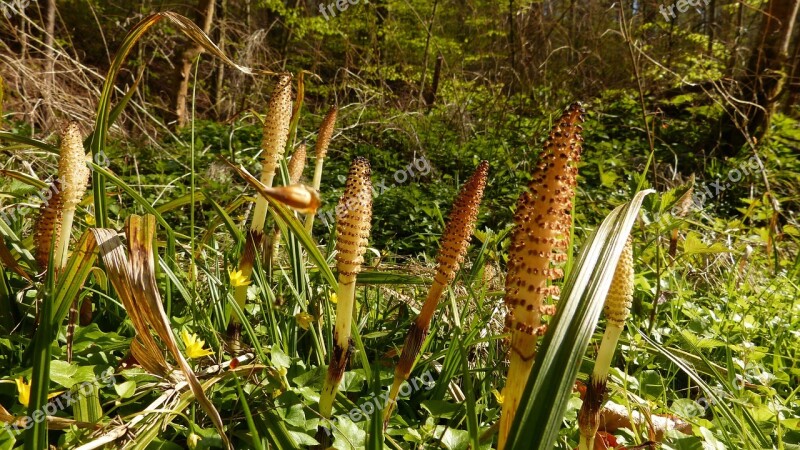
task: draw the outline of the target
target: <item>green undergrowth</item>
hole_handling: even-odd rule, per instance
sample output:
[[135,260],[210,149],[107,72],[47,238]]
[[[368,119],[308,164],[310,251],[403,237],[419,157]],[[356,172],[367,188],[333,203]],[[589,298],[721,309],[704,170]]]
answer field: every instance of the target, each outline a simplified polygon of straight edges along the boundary
[[[318,426],[331,426],[335,448],[383,448],[374,442],[376,409],[368,406],[391,382],[396,355],[426,293],[436,248],[455,192],[482,158],[491,161],[490,176],[473,243],[464,266],[442,303],[416,369],[383,438],[388,448],[445,448],[451,450],[491,446],[490,426],[499,420],[506,355],[502,288],[512,215],[542,142],[559,110],[516,97],[491,103],[497,93],[476,89],[467,108],[455,108],[456,90],[445,92],[442,104],[427,112],[412,112],[357,105],[343,107],[322,182],[323,213],[331,210],[343,189],[348,164],[356,155],[370,158],[375,186],[373,233],[357,295],[356,346],[337,401],[335,423],[323,423],[315,412],[327,359],[319,350],[332,348],[333,287],[320,265],[332,265],[333,223],[317,219],[314,230],[321,261],[314,260],[295,232],[285,232],[275,268],[258,267],[249,289],[244,338],[256,366],[250,375],[223,375],[207,390],[236,448],[287,448],[313,445]],[[586,104],[585,141],[575,208],[575,252],[611,210],[632,198],[641,188],[656,187],[660,194],[648,197],[633,231],[636,274],[635,302],[612,373],[610,399],[633,410],[680,417],[692,423],[692,435],[668,432],[661,449],[800,448],[798,332],[800,328],[797,192],[799,165],[794,154],[799,132],[796,121],[778,115],[769,138],[755,147],[763,167],[733,179],[731,173],[750,163],[753,153],[745,148],[736,157],[704,152],[704,130],[719,112],[679,101],[680,115],[652,117],[655,164],[646,164],[650,153],[635,95],[617,90]],[[228,125],[199,120],[176,135],[152,143],[111,139],[106,149],[109,171],[119,180],[106,183],[110,226],[119,229],[129,215],[155,212],[174,232],[174,250],[162,225],[156,243],[159,255],[158,281],[174,330],[197,334],[214,354],[191,361],[197,371],[229,359],[222,343],[231,307],[230,271],[237,266],[247,214],[253,191],[219,160],[222,156],[245,166],[252,173],[259,173],[260,123],[250,114]],[[90,325],[77,328],[73,363],[66,363],[64,329],[51,346],[50,392],[61,392],[101,378],[93,403],[99,424],[130,420],[161,395],[157,378],[137,368],[121,368],[135,330],[99,268],[88,279],[80,295],[93,300],[96,313]],[[13,379],[31,377],[30,340],[42,286],[15,273],[4,260],[0,298],[0,359],[0,403],[14,416],[25,416]],[[219,448],[222,442],[207,416],[192,404],[174,412],[163,429],[152,424],[152,448]],[[3,223],[2,239],[27,269],[23,248],[31,248],[32,213]],[[55,159],[24,147],[5,150],[21,157],[3,169],[21,171],[27,159],[42,180],[54,172]],[[577,390],[569,401],[555,448],[574,449],[578,436],[576,417],[580,402]],[[1,181],[3,209],[35,201],[36,189],[21,181]],[[696,177],[694,192],[709,192],[681,218],[670,213],[692,172]],[[50,442],[68,448],[92,439],[87,429],[74,426],[47,434]],[[309,151],[324,108],[301,116],[298,138],[309,138]],[[646,427],[616,432],[618,440],[631,447],[649,440]],[[88,200],[78,209],[78,235],[91,225],[96,212]],[[11,448],[28,438],[0,432],[0,449]],[[594,347],[590,344],[580,368],[580,381],[591,371]],[[80,417],[81,409],[72,404],[54,414],[65,419]],[[674,256],[668,251],[673,230],[679,235]],[[725,189],[705,188],[722,179]],[[28,133],[17,123],[11,133]],[[101,377],[111,367],[114,379]]]

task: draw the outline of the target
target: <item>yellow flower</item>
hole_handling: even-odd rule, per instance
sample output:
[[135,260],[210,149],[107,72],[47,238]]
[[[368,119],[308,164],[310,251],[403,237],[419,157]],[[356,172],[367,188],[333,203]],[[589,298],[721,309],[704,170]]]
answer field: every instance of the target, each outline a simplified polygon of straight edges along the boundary
[[241,270],[237,270],[233,271],[229,271],[229,276],[232,287],[246,286],[250,284],[250,281],[248,277],[244,276]]
[[18,394],[18,399],[21,404],[27,407],[29,403],[31,387],[31,382],[25,383],[25,382],[23,377],[20,377],[15,380],[17,386]]
[[495,397],[498,403],[502,405],[504,400],[504,396],[496,389],[493,389],[491,392]]
[[338,295],[335,293],[331,293],[329,297],[329,301],[334,304],[336,304],[338,301]]
[[86,214],[85,217],[85,221],[88,226],[94,226],[96,223],[95,217],[91,214]]
[[295,315],[295,318],[301,328],[308,331],[310,325],[313,321],[313,316],[305,312],[300,312]]
[[205,345],[205,341],[201,339],[200,340],[196,334],[190,334],[185,328],[181,332],[181,337],[186,349],[186,356],[192,359],[199,358],[213,354],[213,352],[203,348]]

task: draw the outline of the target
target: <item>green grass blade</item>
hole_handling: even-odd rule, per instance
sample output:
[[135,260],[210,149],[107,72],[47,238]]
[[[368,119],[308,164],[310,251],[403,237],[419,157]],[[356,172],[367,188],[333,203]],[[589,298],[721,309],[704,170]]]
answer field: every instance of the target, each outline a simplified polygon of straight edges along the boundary
[[613,210],[585,243],[563,288],[558,312],[551,323],[539,350],[509,435],[507,449],[550,450],[554,447],[580,363],[597,323],[618,260],[645,197],[655,191],[647,190],[637,193],[632,201]]
[[357,276],[357,283],[360,285],[421,285],[430,284],[430,281],[420,276],[400,273],[369,271],[362,271]]
[[257,450],[263,450],[263,446],[261,440],[258,430],[253,419],[247,398],[242,388],[238,377],[234,376],[233,378],[235,383],[239,400],[242,406],[248,428],[252,436],[252,440],[253,448]]
[[217,203],[213,199],[209,198],[209,200],[212,206],[217,213],[227,229],[236,242],[240,244],[244,242],[244,237],[241,231],[234,221],[222,206]]
[[264,412],[265,418],[258,416],[254,417],[255,422],[261,430],[265,430],[270,435],[270,441],[276,449],[297,449],[301,448],[300,446],[284,425],[283,420],[274,410],[268,410]]
[[[679,368],[703,390],[709,401],[714,407],[731,425],[740,423],[734,412],[726,403],[724,398],[721,398],[716,390],[711,388],[698,373],[694,370],[690,364],[653,340],[649,338],[643,330],[638,330],[643,339],[659,353],[669,360]],[[745,408],[740,408],[745,421],[757,440],[750,445],[757,445],[762,448],[770,448],[772,444],[759,427],[756,421],[752,416]],[[707,365],[713,373],[713,377],[723,385],[730,393],[734,390],[728,381],[726,377],[716,372],[712,365],[706,361]],[[686,345],[702,358],[701,353],[695,348],[694,344],[678,333]],[[753,439],[753,436],[749,433],[745,433],[748,439]]]
[[471,448],[476,449],[480,449],[479,438],[480,431],[477,417],[475,391],[473,382],[473,378],[470,374],[469,367],[467,349],[461,340],[456,340],[458,343],[459,351],[461,356],[462,376],[463,388],[465,395],[466,414],[467,428],[469,433]]
[[[144,69],[142,69],[132,85],[120,100],[113,108],[110,113],[107,122],[109,126],[114,123],[135,93],[144,73]],[[83,144],[84,148],[89,148],[94,137],[94,131],[92,131],[84,140]]]
[[[40,417],[48,400],[50,376],[51,348],[55,328],[49,320],[54,300],[54,290],[55,282],[54,277],[53,258],[50,257],[44,289],[42,295],[42,306],[40,313],[42,319],[34,337],[33,365],[31,379],[31,388],[28,406],[28,416],[32,418]],[[26,437],[24,446],[24,450],[43,450],[48,448],[47,429],[47,421],[34,419]],[[51,255],[53,250],[53,243],[51,243]]]
[[46,182],[41,180],[17,171],[0,169],[0,176],[2,176],[14,179],[40,190],[49,187],[49,184]]
[[[254,350],[260,361],[265,361],[267,359],[259,340],[258,335],[253,328],[251,323],[247,320],[243,320],[242,323],[243,330],[246,336],[248,336],[251,341]],[[232,292],[229,292],[226,299],[233,313],[239,315],[239,317],[247,317],[247,316],[235,300]]]
[[[110,124],[111,97],[115,89],[116,78],[127,56],[133,47],[148,29],[164,17],[160,14],[155,14],[147,17],[134,26],[125,37],[113,61],[106,77],[98,104],[95,125],[89,145],[93,160],[97,161],[100,155],[104,153],[107,131]],[[108,226],[108,211],[106,206],[105,189],[105,175],[95,169],[92,173],[92,182],[94,199],[96,223],[99,228],[104,228]]]
[[198,203],[202,202],[206,199],[205,195],[202,191],[191,194],[187,194],[172,200],[159,206],[154,209],[160,213],[164,213],[181,207],[189,204],[193,202]]
[[[115,89],[116,79],[128,55],[139,40],[151,27],[166,17],[183,33],[206,51],[218,57],[226,63],[247,74],[254,73],[251,69],[238,65],[226,56],[201,29],[188,18],[172,12],[160,12],[148,16],[134,26],[123,39],[107,73],[98,105],[95,125],[89,146],[95,162],[104,150],[108,129],[114,117],[110,108],[112,95]],[[93,171],[92,178],[97,227],[102,228],[107,227],[108,217],[105,195],[105,176],[102,172]],[[119,103],[124,106],[126,99]]]
[[88,423],[96,423],[104,416],[103,411],[100,403],[99,390],[98,386],[92,383],[78,385],[79,387],[73,387],[74,395],[78,400],[73,406],[74,416],[75,420]]
[[52,313],[50,323],[53,329],[57,329],[68,313],[72,301],[76,298],[86,279],[91,272],[97,257],[97,244],[91,232],[86,231],[74,248],[66,266],[59,275],[58,282],[54,293]]
[[[10,331],[14,328],[15,320],[13,312],[15,308],[9,285],[8,284],[4,267],[4,264],[0,264],[0,333],[5,334],[10,334]],[[0,248],[4,248],[2,241],[0,238]]]
[[[9,268],[22,277],[28,280],[32,280],[32,276],[24,270],[24,269],[15,258],[11,251],[5,244],[2,234],[0,234],[0,268],[5,267]],[[0,306],[0,318],[6,313],[11,310],[9,309],[3,310],[2,304]]]
[[57,155],[60,153],[58,148],[42,141],[19,135],[16,135],[9,132],[4,132],[0,131],[0,140],[13,142],[45,151]]
[[27,248],[22,243],[21,239],[18,237],[9,224],[7,224],[0,216],[0,235],[5,239],[8,245],[8,249],[17,252],[21,260],[30,268],[37,268],[38,266],[33,256]]
[[270,212],[276,220],[283,222],[286,226],[295,236],[308,253],[311,260],[321,272],[324,278],[330,286],[334,287],[338,286],[337,280],[320,251],[315,244],[311,236],[291,211],[279,202],[268,197],[267,199],[270,205]]
[[[384,446],[384,435],[382,415],[377,412],[371,415],[370,419],[369,427],[367,431],[367,435],[366,450],[383,450]],[[380,398],[381,390],[381,386],[379,377],[374,384],[373,393],[376,398]]]

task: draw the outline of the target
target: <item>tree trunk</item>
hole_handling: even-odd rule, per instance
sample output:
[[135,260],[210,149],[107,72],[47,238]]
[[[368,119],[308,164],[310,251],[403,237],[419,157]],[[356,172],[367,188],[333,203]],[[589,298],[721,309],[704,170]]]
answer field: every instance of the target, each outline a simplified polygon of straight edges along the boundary
[[443,56],[439,54],[436,60],[431,86],[425,93],[425,103],[429,112],[433,106],[435,102],[439,84],[440,80],[442,66],[443,60]]
[[[212,96],[211,98],[214,116],[218,120],[227,120],[227,115],[224,113],[226,109],[223,101],[224,95],[225,63],[217,58],[214,77],[214,82],[212,86]],[[219,23],[218,27],[217,46],[225,53],[226,39],[226,31],[225,20],[227,8],[226,0],[220,0],[220,6],[218,14]]]
[[45,19],[45,29],[46,33],[45,38],[46,51],[48,58],[52,57],[53,53],[55,23],[56,11],[56,0],[47,0],[46,4]]
[[514,0],[509,0],[508,24],[509,30],[508,40],[509,52],[509,63],[511,74],[509,85],[509,92],[513,92],[519,77],[517,73],[517,60],[516,51],[517,39],[515,29],[515,16],[516,18]]
[[424,52],[422,72],[419,89],[419,105],[421,106],[423,103],[423,97],[428,60],[429,52],[430,41],[432,33],[432,29],[433,25],[435,19],[436,9],[438,5],[438,0],[434,0],[431,15],[428,25],[428,27],[425,48]]
[[[174,98],[175,126],[178,128],[184,127],[188,119],[187,114],[186,100],[188,95],[189,81],[193,60],[204,50],[198,45],[191,43],[180,53],[180,60],[176,66],[178,71],[176,75],[177,81],[177,87]],[[215,0],[202,0],[198,13],[197,23],[207,35],[209,33],[212,25],[215,6]]]
[[528,6],[518,33],[521,37],[520,54],[520,61],[519,65],[521,74],[521,86],[533,87],[539,80],[539,76],[538,69],[546,58],[550,51],[550,47],[549,38],[545,31],[546,29],[544,19],[544,7],[543,3],[533,3]]
[[754,103],[745,110],[746,119],[745,128],[748,136],[759,139],[765,134],[769,127],[771,117],[786,77],[786,67],[788,48],[800,4],[800,0],[770,0],[765,11],[760,31],[748,64],[748,69],[742,84],[744,101]]
[[791,62],[792,68],[787,83],[788,96],[784,105],[784,114],[791,114],[794,107],[800,100],[800,33],[796,40],[794,52]]
[[716,30],[716,0],[711,0],[708,4],[707,11],[707,23],[706,21],[707,29],[708,41],[707,52],[709,56],[713,58],[713,46],[715,38]]
[[728,62],[727,73],[726,71],[727,76],[732,77],[739,62],[738,60],[739,50],[744,32],[744,2],[739,1],[736,15],[735,30],[735,36],[733,42],[733,47],[730,52],[730,57]]

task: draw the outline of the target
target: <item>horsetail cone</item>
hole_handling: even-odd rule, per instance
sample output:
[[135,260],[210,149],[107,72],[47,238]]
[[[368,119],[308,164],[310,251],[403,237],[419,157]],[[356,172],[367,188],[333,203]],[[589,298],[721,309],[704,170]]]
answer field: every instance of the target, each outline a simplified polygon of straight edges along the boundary
[[[462,187],[453,205],[450,219],[445,228],[436,261],[437,265],[434,280],[437,284],[445,285],[453,281],[466,253],[470,238],[473,232],[484,190],[487,178],[489,166],[488,161],[482,161],[473,174]],[[429,319],[430,316],[421,314],[420,319]]]
[[287,167],[290,179],[289,184],[292,185],[299,183],[306,164],[307,154],[306,143],[301,143],[292,155],[289,160]]
[[372,192],[370,163],[365,158],[359,157],[352,162],[347,178],[345,191],[336,207],[337,229],[336,257],[340,283],[353,283],[360,271],[370,232],[372,209]]
[[[321,124],[315,146],[315,169],[312,184],[314,189],[319,190],[321,185],[321,180],[324,162],[334,130],[334,128],[338,113],[337,107],[334,104],[329,111]],[[306,230],[310,233],[313,227],[314,215],[309,215],[306,219],[305,224]]]
[[370,164],[366,159],[359,157],[352,162],[347,179],[345,190],[336,208],[337,230],[336,254],[339,287],[334,334],[334,346],[329,367],[320,398],[320,414],[326,418],[330,417],[335,396],[351,352],[350,334],[355,294],[356,278],[361,269],[370,234],[372,210],[372,189]]
[[554,306],[546,302],[550,297],[559,293],[558,288],[548,283],[563,276],[563,270],[557,267],[568,258],[566,251],[570,243],[571,212],[582,140],[580,123],[585,112],[579,103],[574,103],[566,110],[555,124],[549,135],[527,191],[520,196],[514,218],[515,227],[511,241],[506,282],[505,302],[508,309],[506,324],[511,332],[509,364],[499,431],[499,449],[503,449],[533,363],[538,336],[542,335],[546,329],[542,322],[542,315],[552,315],[555,311]]
[[54,254],[57,255],[55,267],[60,268],[66,265],[68,254],[68,247],[75,210],[86,192],[91,173],[87,163],[87,157],[84,151],[81,134],[77,122],[72,121],[64,128],[61,138],[58,178],[62,189],[63,214],[61,222],[61,233],[59,233],[58,245]]
[[472,175],[462,187],[453,205],[449,220],[445,227],[436,261],[436,269],[433,282],[420,314],[407,333],[400,360],[395,371],[394,382],[389,395],[389,400],[384,415],[385,424],[391,415],[398,393],[403,382],[408,379],[422,344],[428,332],[431,321],[441,295],[448,284],[453,281],[466,253],[470,239],[474,229],[487,178],[489,165],[487,161],[483,161]]
[[610,288],[609,289],[604,307],[604,314],[610,326],[622,328],[626,319],[629,316],[633,298],[634,282],[634,275],[632,247],[630,238],[629,238],[617,264]]
[[593,445],[599,424],[601,410],[604,400],[608,373],[618,340],[630,311],[632,303],[634,287],[634,277],[633,256],[631,239],[628,238],[615,270],[609,290],[607,294],[604,309],[604,314],[607,320],[607,324],[598,353],[592,375],[590,377],[583,403],[578,416],[580,435],[579,450],[593,450]]
[[35,248],[34,257],[42,270],[46,269],[48,265],[50,256],[51,244],[55,250],[58,245],[58,238],[61,228],[61,221],[63,213],[63,197],[60,180],[56,179],[49,190],[50,198],[40,206],[39,216],[34,224],[33,232]]
[[[282,74],[273,90],[264,119],[261,147],[263,155],[261,181],[266,187],[272,187],[276,171],[283,157],[288,137],[292,112],[292,93],[291,76]],[[267,212],[268,204],[264,196],[259,196],[256,202],[250,229],[260,240]]]
[[60,148],[60,154],[58,176],[63,185],[64,199],[65,209],[73,209],[80,203],[86,190],[91,173],[87,164],[87,158],[83,148],[82,137],[77,122],[74,121],[67,124],[62,133]]
[[292,113],[292,94],[291,76],[284,75],[279,78],[269,102],[268,109],[264,122],[261,147],[263,152],[263,158],[261,180],[268,187],[272,186],[272,182],[277,168],[285,152]]
[[338,113],[338,110],[336,106],[332,106],[321,124],[318,135],[318,138],[315,145],[315,156],[320,159],[325,158],[328,150],[329,145],[333,135],[334,128]]

